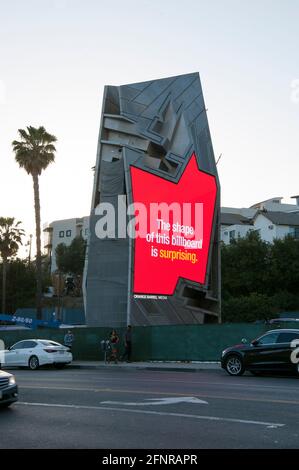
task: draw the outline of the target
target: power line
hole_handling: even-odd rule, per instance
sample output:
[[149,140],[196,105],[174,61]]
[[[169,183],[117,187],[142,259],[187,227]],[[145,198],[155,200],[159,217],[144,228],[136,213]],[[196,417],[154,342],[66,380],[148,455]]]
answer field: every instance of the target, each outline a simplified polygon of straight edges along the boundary
[[218,158],[216,162],[216,166],[217,166],[222,156],[222,153],[221,153]]

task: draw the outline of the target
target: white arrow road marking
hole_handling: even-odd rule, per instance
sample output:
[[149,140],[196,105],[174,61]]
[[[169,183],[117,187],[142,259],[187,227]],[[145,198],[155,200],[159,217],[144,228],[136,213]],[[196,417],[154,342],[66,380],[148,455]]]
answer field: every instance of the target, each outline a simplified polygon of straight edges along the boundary
[[130,409],[113,407],[77,405],[56,404],[40,403],[20,402],[16,402],[13,406],[18,406],[23,405],[27,406],[48,407],[60,408],[75,409],[80,409],[104,411],[115,411],[127,413],[144,414],[148,415],[165,416],[203,420],[223,422],[240,423],[240,424],[257,425],[266,426],[267,428],[272,427],[284,427],[286,424],[247,420],[212,416],[196,415],[179,413],[163,412],[144,410]]
[[109,401],[104,401],[99,403],[103,404],[116,405],[132,406],[136,406],[159,405],[164,405],[181,403],[182,402],[198,404],[208,404],[208,402],[203,400],[201,400],[195,397],[169,397],[165,398],[147,399],[143,402],[131,402]]

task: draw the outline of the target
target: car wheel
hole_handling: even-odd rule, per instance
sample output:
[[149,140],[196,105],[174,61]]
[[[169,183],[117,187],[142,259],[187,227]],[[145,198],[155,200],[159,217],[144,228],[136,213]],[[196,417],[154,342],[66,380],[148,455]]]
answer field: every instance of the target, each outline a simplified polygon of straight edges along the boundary
[[39,367],[39,361],[37,357],[38,356],[31,356],[28,362],[28,366],[30,370],[37,370]]
[[229,374],[233,376],[239,376],[243,374],[245,370],[241,357],[237,355],[230,355],[226,360],[225,364],[225,368],[228,373]]

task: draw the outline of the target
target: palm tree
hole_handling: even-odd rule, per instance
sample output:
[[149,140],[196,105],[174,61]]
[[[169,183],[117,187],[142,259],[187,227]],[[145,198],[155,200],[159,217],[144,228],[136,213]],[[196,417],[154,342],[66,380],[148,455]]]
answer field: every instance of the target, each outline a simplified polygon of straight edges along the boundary
[[30,125],[27,130],[19,129],[18,132],[22,141],[13,141],[12,144],[15,154],[15,158],[20,167],[25,169],[26,172],[32,176],[33,180],[36,230],[36,296],[37,318],[41,320],[42,314],[42,272],[41,249],[41,226],[40,207],[39,184],[39,177],[42,171],[46,169],[50,163],[54,162],[56,149],[53,143],[57,140],[55,136],[47,133],[44,127],[35,128]]
[[24,236],[24,230],[19,227],[22,222],[15,222],[15,218],[8,218],[0,217],[0,253],[2,260],[3,275],[2,276],[2,313],[5,313],[6,303],[6,280],[7,268],[8,260],[12,257],[16,255],[20,244],[22,244],[22,236]]

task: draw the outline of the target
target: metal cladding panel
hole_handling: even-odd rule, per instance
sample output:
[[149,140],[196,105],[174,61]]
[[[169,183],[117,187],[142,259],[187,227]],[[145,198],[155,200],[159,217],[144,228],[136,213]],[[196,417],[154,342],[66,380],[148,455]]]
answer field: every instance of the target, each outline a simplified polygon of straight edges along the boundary
[[[220,189],[202,90],[198,72],[185,75],[114,87],[105,87],[101,127],[99,138],[92,207],[91,235],[85,272],[86,278],[86,318],[89,325],[120,326],[129,323],[138,325],[219,322],[220,318],[220,264],[219,241],[220,221],[219,217]],[[195,164],[192,171],[202,175],[202,179],[190,178],[190,184],[203,185],[202,181],[212,179],[216,188],[210,208],[211,225],[208,240],[206,274],[200,281],[179,276],[174,291],[163,299],[138,298],[134,297],[135,256],[137,252],[137,242],[128,238],[121,238],[117,232],[119,219],[128,221],[128,217],[119,214],[117,204],[118,196],[126,194],[128,204],[136,202],[133,193],[132,168],[153,177],[146,177],[149,203],[156,191],[154,177],[176,189],[184,179],[185,172],[193,157]],[[99,239],[95,233],[95,226],[99,218],[96,214],[102,202],[111,202],[116,212],[116,233],[113,239]],[[190,192],[186,184],[186,202]]]
[[128,239],[119,240],[113,239],[98,240],[95,231],[95,227],[98,217],[94,215],[90,217],[90,236],[88,250],[88,266],[87,281],[88,285],[87,298],[87,319],[88,325],[93,326],[101,325],[106,326],[125,326],[126,322],[126,315],[127,295],[128,273],[128,258],[129,254],[128,245]]

